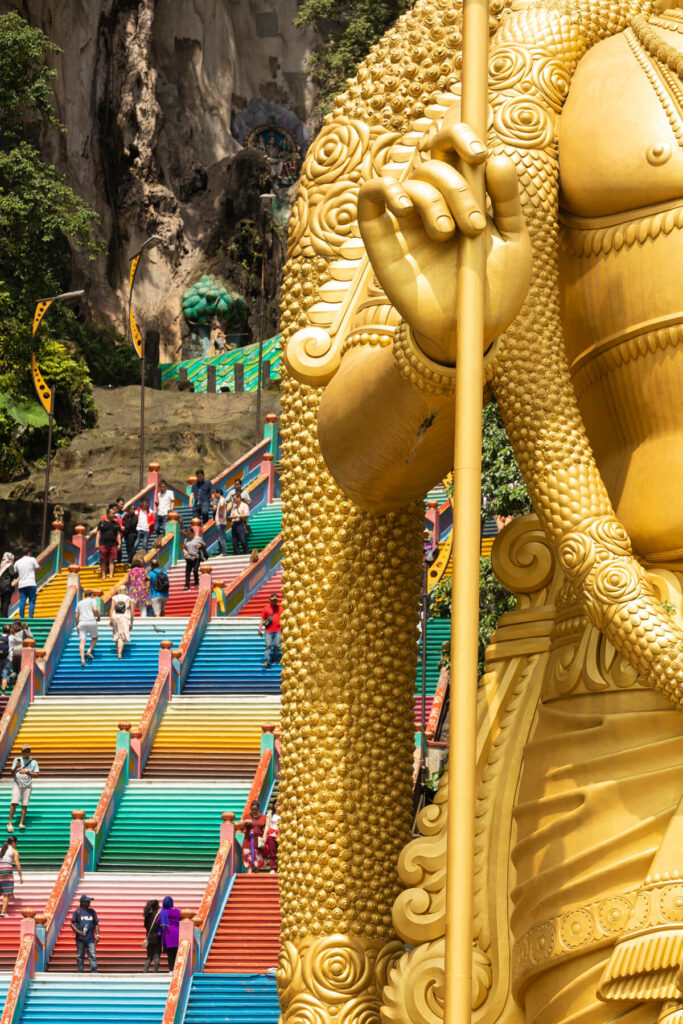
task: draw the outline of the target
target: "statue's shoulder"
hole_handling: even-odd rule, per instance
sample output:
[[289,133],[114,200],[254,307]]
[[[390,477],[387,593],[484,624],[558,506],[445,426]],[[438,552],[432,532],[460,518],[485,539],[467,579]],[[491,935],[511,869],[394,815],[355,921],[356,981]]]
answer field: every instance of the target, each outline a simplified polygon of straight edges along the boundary
[[597,43],[579,62],[561,117],[559,143],[562,207],[575,216],[591,218],[608,216],[680,198],[683,169],[683,153],[676,135],[677,118],[683,132],[683,125],[661,85],[660,68],[631,28]]

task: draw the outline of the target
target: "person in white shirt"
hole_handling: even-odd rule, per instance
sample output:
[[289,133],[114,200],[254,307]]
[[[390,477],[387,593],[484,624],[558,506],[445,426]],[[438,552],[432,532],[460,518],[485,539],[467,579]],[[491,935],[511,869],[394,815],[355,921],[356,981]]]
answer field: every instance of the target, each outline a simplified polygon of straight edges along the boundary
[[249,507],[251,504],[251,495],[242,489],[242,481],[237,479],[232,489],[228,492],[227,497],[229,503],[232,499],[243,500]]
[[164,536],[166,532],[167,521],[169,512],[173,509],[175,500],[174,493],[168,487],[166,481],[161,480],[159,487],[156,504],[157,514],[157,523],[156,534],[159,536]]
[[235,493],[228,506],[228,512],[231,524],[233,552],[236,555],[240,553],[248,553],[247,532],[249,513],[249,506],[242,498]]
[[31,748],[27,745],[23,745],[21,755],[13,759],[11,770],[13,780],[7,830],[10,834],[14,831],[12,823],[17,806],[21,804],[21,813],[19,826],[20,830],[24,830],[27,810],[32,790],[33,779],[39,774],[39,765],[31,756]]
[[[83,599],[76,606],[76,623],[79,636],[80,663],[85,667],[85,658],[93,660],[93,652],[98,640],[98,623],[100,619],[100,615],[96,600],[92,595],[92,590],[85,590]],[[86,637],[90,637],[90,643],[87,654],[85,650]]]
[[28,617],[33,618],[35,608],[37,587],[35,574],[40,566],[29,547],[22,557],[15,562],[15,567],[17,574],[17,584],[19,592],[19,616],[23,619],[28,601]]

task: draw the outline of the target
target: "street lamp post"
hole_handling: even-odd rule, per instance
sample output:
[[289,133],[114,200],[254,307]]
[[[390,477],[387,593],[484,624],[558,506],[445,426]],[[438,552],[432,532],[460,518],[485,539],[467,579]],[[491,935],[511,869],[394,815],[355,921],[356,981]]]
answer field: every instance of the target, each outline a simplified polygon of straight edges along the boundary
[[264,193],[259,196],[261,207],[261,279],[260,302],[260,319],[258,353],[256,411],[256,430],[255,443],[258,444],[260,439],[261,421],[262,362],[263,356],[263,347],[265,328],[265,247],[266,215],[270,210],[274,193]]
[[[51,463],[51,452],[54,414],[55,388],[49,386],[43,377],[38,367],[34,351],[31,353],[31,369],[33,382],[38,398],[48,415],[48,439],[43,508],[42,535],[41,549],[46,548],[47,538],[47,527],[49,496],[49,487]],[[34,342],[39,327],[47,311],[55,301],[66,301],[80,297],[84,294],[84,290],[78,290],[43,299],[37,300],[33,319],[32,338]]]
[[149,237],[131,259],[129,283],[129,302],[128,306],[129,322],[133,344],[140,359],[140,384],[141,388],[140,407],[140,449],[139,472],[139,489],[142,490],[144,478],[144,445],[145,413],[145,358],[144,339],[133,316],[132,303],[133,290],[137,269],[144,252],[162,243],[163,239],[158,234]]

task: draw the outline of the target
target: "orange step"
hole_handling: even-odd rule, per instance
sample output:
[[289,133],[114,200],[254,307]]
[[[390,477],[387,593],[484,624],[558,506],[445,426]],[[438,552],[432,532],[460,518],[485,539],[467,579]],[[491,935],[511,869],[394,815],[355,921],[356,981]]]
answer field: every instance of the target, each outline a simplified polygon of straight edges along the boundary
[[260,973],[277,966],[280,943],[280,914],[278,876],[266,873],[237,875],[214,939],[204,969],[205,973]]

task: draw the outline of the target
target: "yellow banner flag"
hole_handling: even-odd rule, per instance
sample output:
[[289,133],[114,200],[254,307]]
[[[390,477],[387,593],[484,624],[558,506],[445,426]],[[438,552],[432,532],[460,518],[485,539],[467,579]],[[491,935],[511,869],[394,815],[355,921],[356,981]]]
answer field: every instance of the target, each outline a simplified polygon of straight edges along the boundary
[[42,300],[36,304],[34,316],[32,335],[34,337],[45,314],[54,300],[54,298]]
[[39,400],[48,414],[54,410],[52,409],[54,396],[52,391],[43,377],[37,365],[34,354],[31,355],[31,367],[34,386]]
[[129,286],[131,293],[132,291],[137,268],[143,251],[140,251],[132,258],[130,272]]
[[141,333],[137,325],[131,308],[129,308],[129,319],[132,339],[139,358],[142,358],[143,350],[143,341]]

